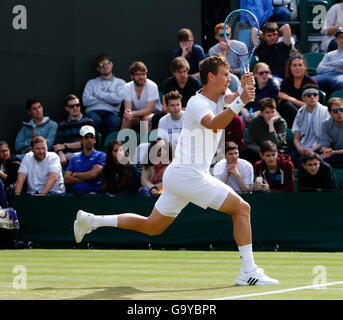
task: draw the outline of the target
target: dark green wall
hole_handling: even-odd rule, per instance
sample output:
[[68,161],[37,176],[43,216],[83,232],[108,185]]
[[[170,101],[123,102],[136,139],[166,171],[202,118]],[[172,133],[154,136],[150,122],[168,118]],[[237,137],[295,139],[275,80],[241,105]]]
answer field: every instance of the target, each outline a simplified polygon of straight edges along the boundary
[[[201,1],[195,0],[182,1],[178,0],[169,1],[151,0],[147,1],[131,0],[122,1],[104,0],[62,0],[58,1],[32,0],[15,1],[11,0],[0,0],[0,95],[1,99],[0,140],[5,139],[12,145],[23,120],[29,120],[24,104],[27,98],[35,96],[42,97],[46,114],[59,123],[66,115],[63,106],[63,101],[66,94],[73,92],[81,97],[86,81],[97,75],[94,69],[94,58],[100,53],[106,52],[113,56],[115,74],[129,82],[128,66],[135,60],[143,60],[149,69],[148,77],[157,83],[161,88],[162,82],[169,74],[172,50],[177,46],[177,31],[183,27],[191,28],[195,36],[195,40],[201,42]],[[11,24],[16,15],[11,12],[17,4],[25,5],[27,12],[27,30],[15,30]]]
[[[72,196],[48,197],[35,197],[24,195],[9,198],[11,205],[17,210],[21,228],[18,234],[18,239],[37,242],[40,247],[87,247],[87,243],[91,243],[95,248],[105,247],[118,248],[148,248],[150,243],[155,248],[170,248],[209,249],[211,244],[217,249],[237,250],[236,246],[232,236],[232,224],[230,215],[224,214],[211,209],[205,210],[191,204],[186,207],[170,227],[160,236],[151,237],[140,233],[112,228],[100,228],[85,237],[83,242],[79,246],[74,242],[73,229],[73,224],[77,211],[81,209],[98,214],[110,214],[128,212],[133,212],[148,216],[157,198],[123,197],[91,196],[76,197]],[[281,250],[310,250],[339,251],[343,250],[343,217],[341,207],[342,193],[288,193],[276,194],[262,193],[242,196],[251,204],[252,211],[251,216],[253,235],[254,250],[273,250],[277,247]]]

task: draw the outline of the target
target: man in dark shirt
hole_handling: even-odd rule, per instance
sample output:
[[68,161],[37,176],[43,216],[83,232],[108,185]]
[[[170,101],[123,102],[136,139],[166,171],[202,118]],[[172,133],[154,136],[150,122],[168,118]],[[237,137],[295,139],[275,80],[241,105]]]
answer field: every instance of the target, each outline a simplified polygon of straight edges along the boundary
[[187,103],[191,96],[195,95],[196,91],[198,91],[201,87],[199,81],[193,77],[188,74],[190,67],[188,62],[185,58],[181,57],[176,57],[171,64],[171,72],[173,76],[166,79],[164,83],[163,92],[163,110],[166,114],[165,106],[165,102],[164,97],[168,92],[177,90],[182,96],[182,108],[186,108]]
[[[262,27],[261,42],[255,52],[255,55],[258,56],[260,62],[264,62],[268,64],[271,69],[273,76],[278,77],[281,81],[284,77],[286,64],[289,58],[289,54],[292,46],[291,43],[291,37],[292,35],[290,26],[286,24],[279,28],[275,22],[267,22]],[[283,35],[283,40],[279,42],[280,35]]]
[[329,164],[321,160],[320,156],[314,152],[309,152],[304,155],[302,167],[298,171],[297,175],[298,183],[298,191],[301,192],[329,191],[336,191],[338,190],[335,176],[331,167]]

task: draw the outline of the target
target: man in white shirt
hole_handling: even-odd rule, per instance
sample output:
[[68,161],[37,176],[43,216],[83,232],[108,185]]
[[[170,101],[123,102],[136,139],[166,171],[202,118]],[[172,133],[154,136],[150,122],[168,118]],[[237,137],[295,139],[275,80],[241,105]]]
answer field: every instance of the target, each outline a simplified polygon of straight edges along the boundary
[[31,152],[26,154],[19,167],[15,190],[15,194],[17,195],[21,194],[25,181],[27,178],[28,189],[28,193],[38,196],[45,196],[51,194],[65,194],[65,188],[63,178],[62,169],[59,156],[54,152],[48,152],[46,139],[40,136],[36,136],[32,139],[31,146]]
[[168,113],[159,120],[158,129],[158,136],[165,140],[169,142],[173,150],[174,150],[177,144],[179,135],[180,135],[183,125],[183,118],[184,110],[182,110],[182,95],[177,91],[171,91],[166,94],[164,98],[166,105],[166,110]]
[[184,116],[184,123],[175,152],[175,156],[172,162],[165,171],[163,177],[163,193],[158,199],[149,217],[131,213],[103,216],[95,215],[79,210],[74,225],[74,233],[76,242],[81,242],[84,235],[99,227],[109,226],[141,232],[150,235],[158,235],[165,231],[187,204],[191,202],[205,209],[209,207],[231,215],[233,223],[233,234],[239,250],[242,265],[242,269],[236,281],[236,285],[263,285],[278,284],[278,281],[265,275],[263,269],[257,267],[254,261],[252,250],[252,240],[250,220],[250,205],[228,186],[210,174],[209,169],[223,131],[235,116],[239,113],[246,103],[255,98],[254,78],[252,73],[243,75],[239,92],[233,94],[227,88],[230,81],[229,64],[224,57],[215,55],[205,59],[200,66],[200,73],[203,89],[189,100]]
[[86,115],[94,119],[96,131],[106,134],[110,132],[119,130],[121,125],[121,119],[119,116],[120,109],[124,98],[124,86],[126,82],[122,79],[115,77],[113,73],[113,62],[110,56],[102,54],[96,58],[96,69],[100,76],[94,79],[89,80],[86,85],[84,90],[82,99]]
[[251,192],[253,184],[254,175],[253,171],[253,167],[251,163],[243,159],[239,159],[239,153],[238,146],[234,141],[230,141],[225,143],[225,158],[221,160],[214,166],[213,171],[213,176],[217,178],[225,183],[238,193],[247,193]]
[[140,121],[148,121],[149,128],[145,128],[145,131],[151,130],[151,119],[155,112],[162,112],[162,105],[160,100],[158,87],[156,83],[149,79],[147,79],[147,74],[148,70],[145,64],[140,61],[133,62],[129,68],[131,82],[125,84],[124,89],[124,112],[121,129],[132,128],[137,129],[137,127],[140,123]]

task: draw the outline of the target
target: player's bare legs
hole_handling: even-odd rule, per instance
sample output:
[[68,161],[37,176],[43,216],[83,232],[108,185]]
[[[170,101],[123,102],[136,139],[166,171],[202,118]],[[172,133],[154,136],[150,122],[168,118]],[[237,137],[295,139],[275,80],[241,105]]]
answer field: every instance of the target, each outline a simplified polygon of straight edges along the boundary
[[175,219],[175,218],[162,215],[158,210],[154,207],[149,217],[139,215],[132,213],[126,213],[118,215],[118,227],[122,229],[131,230],[141,232],[152,236],[154,235],[158,235],[164,232],[167,228]]
[[231,192],[224,201],[222,205],[218,210],[223,212],[228,213],[232,216],[233,226],[233,235],[236,242],[238,246],[242,246],[247,245],[252,243],[251,227],[250,220],[250,205],[245,201],[237,194],[235,192]]
[[141,232],[152,236],[162,234],[166,229],[176,218],[172,217],[164,216],[154,207],[149,217],[147,217],[132,213],[126,213],[115,215],[96,215],[80,210],[78,211],[76,219],[74,223],[74,234],[77,243],[81,242],[84,236],[99,227],[104,227],[106,226]]

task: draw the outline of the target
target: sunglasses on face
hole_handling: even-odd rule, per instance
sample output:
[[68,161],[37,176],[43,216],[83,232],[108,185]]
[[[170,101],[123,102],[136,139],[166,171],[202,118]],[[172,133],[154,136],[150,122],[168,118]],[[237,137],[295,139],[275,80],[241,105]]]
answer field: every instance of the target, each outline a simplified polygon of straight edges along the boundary
[[80,107],[80,104],[79,103],[77,104],[68,105],[68,107],[72,109],[78,107]]
[[270,74],[270,72],[268,71],[260,71],[262,72],[257,72],[258,75]]
[[[224,37],[224,33],[217,33],[216,35],[220,37]],[[229,37],[231,34],[231,32],[227,32],[229,33],[226,33],[226,37]]]
[[340,112],[342,113],[343,111],[343,107],[339,108],[336,108],[331,110],[334,114],[338,114],[336,113]]
[[100,63],[98,66],[99,68],[103,68],[103,67],[108,65],[112,62],[108,61],[105,61],[107,62]]
[[304,94],[304,96],[309,97],[313,96],[316,97],[318,96],[318,93],[308,93]]

